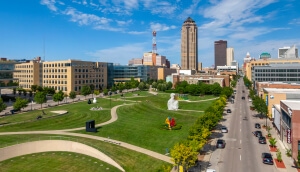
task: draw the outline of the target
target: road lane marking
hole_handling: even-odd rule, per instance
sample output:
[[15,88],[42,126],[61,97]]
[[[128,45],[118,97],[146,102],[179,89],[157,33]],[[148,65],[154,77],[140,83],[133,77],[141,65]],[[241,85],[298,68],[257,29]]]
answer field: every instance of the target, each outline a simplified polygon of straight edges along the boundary
[[240,156],[240,162],[241,160],[241,154]]
[[240,131],[241,133],[241,128]]
[[242,141],[243,140],[240,140],[240,145]]

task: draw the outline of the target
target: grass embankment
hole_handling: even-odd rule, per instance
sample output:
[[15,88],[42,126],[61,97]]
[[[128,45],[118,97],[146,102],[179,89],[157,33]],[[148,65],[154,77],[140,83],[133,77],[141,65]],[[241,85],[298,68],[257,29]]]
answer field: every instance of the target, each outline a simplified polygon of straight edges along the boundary
[[[142,171],[149,172],[155,171],[164,165],[168,165],[168,163],[159,160],[151,157],[144,154],[140,153],[112,144],[105,142],[101,142],[97,140],[90,139],[77,137],[69,137],[50,135],[6,135],[4,136],[0,136],[0,147],[4,147],[15,144],[32,141],[39,140],[55,139],[76,141],[93,147],[97,149],[110,157],[123,167],[127,172],[138,172]],[[35,161],[37,167],[45,165],[46,166],[48,162],[51,157],[48,159],[46,158],[41,161]],[[14,165],[13,163],[9,164],[9,162],[4,168],[8,168]],[[31,162],[28,162],[28,164],[22,164],[24,167],[31,166]],[[42,169],[40,168],[36,168],[34,165],[31,169],[31,171],[35,171],[35,169]],[[87,165],[84,171],[90,171]],[[0,172],[3,163],[0,161]],[[78,163],[70,163],[75,167]],[[17,157],[12,159],[14,161],[21,157]],[[66,158],[64,161],[69,162]],[[99,160],[96,160],[100,163],[97,164],[101,164]],[[46,154],[49,155],[49,153]],[[10,160],[7,161],[10,162]],[[70,157],[65,157],[68,158]]]

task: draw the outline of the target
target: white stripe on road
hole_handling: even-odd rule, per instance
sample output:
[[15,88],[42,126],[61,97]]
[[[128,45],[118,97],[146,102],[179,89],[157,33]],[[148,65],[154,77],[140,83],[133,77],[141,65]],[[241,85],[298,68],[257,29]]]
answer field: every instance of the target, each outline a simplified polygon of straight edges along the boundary
[[240,140],[240,145],[242,142],[242,140]]
[[241,128],[240,131],[241,133]]
[[241,160],[241,154],[240,156],[240,162]]

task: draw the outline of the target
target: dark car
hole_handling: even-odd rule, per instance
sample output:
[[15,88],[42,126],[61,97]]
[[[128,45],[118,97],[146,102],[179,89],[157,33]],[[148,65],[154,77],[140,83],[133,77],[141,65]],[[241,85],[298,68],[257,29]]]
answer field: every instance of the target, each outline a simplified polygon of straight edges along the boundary
[[258,142],[261,144],[266,144],[266,138],[262,136],[258,138]]
[[227,109],[227,113],[231,113],[231,109]]
[[257,137],[262,137],[262,132],[260,131],[254,131],[253,134]]
[[255,128],[256,128],[260,129],[261,127],[262,126],[258,123],[255,123]]
[[242,96],[242,100],[245,100],[245,98],[246,97]]
[[269,153],[262,153],[262,162],[265,164],[273,165],[273,159],[271,154]]
[[221,128],[221,132],[224,133],[228,133],[228,131],[227,127],[223,126]]
[[225,144],[225,140],[219,139],[218,139],[216,144],[216,148],[225,148],[226,142]]

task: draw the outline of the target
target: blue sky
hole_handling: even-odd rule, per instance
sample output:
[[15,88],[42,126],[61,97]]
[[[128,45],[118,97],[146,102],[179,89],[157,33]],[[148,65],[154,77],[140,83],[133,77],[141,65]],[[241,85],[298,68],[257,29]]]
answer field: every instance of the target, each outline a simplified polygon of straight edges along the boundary
[[152,31],[156,30],[157,53],[166,56],[172,64],[180,64],[180,51],[181,27],[185,19],[190,16],[198,26],[199,60],[205,68],[214,65],[214,40],[228,40],[228,47],[234,47],[235,59],[241,64],[247,52],[256,59],[263,52],[269,52],[273,58],[277,58],[278,48],[295,45],[300,49],[300,0],[294,0],[174,0],[25,0],[1,0],[0,5],[0,57],[6,57],[10,59],[30,59],[40,56],[47,61],[51,61],[71,59],[78,59],[90,61],[112,62],[126,65],[131,58],[142,58],[144,52],[152,51]]

